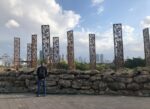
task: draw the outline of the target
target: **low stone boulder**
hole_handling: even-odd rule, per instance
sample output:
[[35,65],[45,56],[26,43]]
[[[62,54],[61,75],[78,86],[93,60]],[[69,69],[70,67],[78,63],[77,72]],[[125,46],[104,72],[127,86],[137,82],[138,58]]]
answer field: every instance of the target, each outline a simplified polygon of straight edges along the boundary
[[126,89],[126,87],[124,83],[114,82],[112,83],[108,83],[108,87],[112,90],[121,90]]
[[150,83],[145,83],[144,85],[144,89],[150,90]]
[[59,79],[62,79],[71,80],[75,78],[73,74],[62,74],[58,76],[61,78]]
[[117,76],[113,79],[117,82],[127,83],[131,83],[133,80],[134,79],[127,77],[123,77]]
[[135,91],[140,89],[140,85],[136,83],[131,83],[127,85],[127,89]]
[[72,81],[72,88],[77,89],[81,89],[82,83],[82,81],[80,80],[76,80]]
[[138,83],[145,83],[150,81],[150,75],[140,75],[135,77],[134,76],[133,80]]
[[100,81],[102,79],[101,74],[97,74],[95,75],[90,77],[91,82],[92,81],[95,81],[99,80]]
[[61,79],[60,81],[59,79],[58,85],[61,87],[65,87],[66,88],[71,87],[71,81],[67,80],[65,80]]
[[55,81],[46,81],[46,85],[47,87],[56,86],[57,84],[57,82]]
[[48,81],[58,81],[59,80],[59,76],[57,75],[51,74],[45,79]]
[[105,91],[107,87],[107,84],[104,82],[100,81],[99,84],[99,90],[101,91]]

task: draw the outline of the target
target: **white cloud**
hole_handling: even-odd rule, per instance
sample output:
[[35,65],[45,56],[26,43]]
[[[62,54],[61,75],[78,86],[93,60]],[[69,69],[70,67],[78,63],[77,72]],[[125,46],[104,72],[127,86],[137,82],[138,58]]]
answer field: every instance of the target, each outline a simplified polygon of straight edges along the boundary
[[[51,39],[55,36],[61,37],[60,38],[61,41],[60,44],[63,44],[67,42],[64,42],[66,38],[66,31],[70,29],[74,29],[79,23],[81,16],[73,11],[71,10],[64,10],[56,1],[56,0],[11,0],[1,0],[0,7],[0,13],[3,17],[0,18],[1,23],[0,25],[4,25],[9,28],[15,27],[19,27],[20,25],[20,28],[14,29],[10,31],[8,31],[3,27],[4,28],[0,30],[1,33],[3,33],[4,38],[7,38],[7,42],[5,43],[9,42],[12,45],[11,48],[13,51],[13,37],[15,36],[19,36],[21,39],[21,47],[25,49],[21,49],[24,58],[26,50],[26,44],[30,42],[31,42],[31,34],[34,33],[38,34],[38,50],[41,49],[41,25],[44,24],[48,24],[50,25]],[[12,18],[16,20],[13,20],[7,21]],[[66,45],[62,45],[63,49],[65,46]],[[8,22],[6,24],[2,23],[4,22]],[[2,44],[2,41],[0,41],[0,44]],[[60,49],[64,50],[61,48],[60,48]]]
[[132,12],[134,11],[134,8],[131,8],[127,11]]
[[150,16],[146,16],[141,22],[141,25],[143,28],[150,27]]
[[103,0],[92,0],[92,4],[95,5],[99,5],[105,1]]
[[123,25],[123,28],[126,33],[133,33],[135,29],[132,27],[128,25]]
[[126,46],[128,44],[134,43],[133,42],[135,41],[134,36],[134,28],[128,25],[123,25],[123,36],[126,36],[124,38]]
[[20,24],[16,21],[12,19],[10,20],[4,25],[8,28],[15,28],[20,26]]
[[22,17],[23,16],[23,12],[22,8],[24,7],[22,7],[23,1],[21,0],[7,0],[7,2],[3,2],[5,6],[7,3],[9,5],[8,8],[9,9],[11,10],[11,14],[14,15],[19,16],[17,17]]
[[7,11],[8,15],[9,16],[13,16],[18,18],[16,19],[23,20],[28,20],[26,21],[31,22],[34,24],[49,24],[51,27],[51,32],[54,33],[58,33],[56,32],[62,33],[62,31],[66,31],[68,29],[73,29],[78,24],[81,17],[80,15],[70,10],[63,10],[61,6],[54,0],[34,0],[32,1],[28,0],[22,1],[24,0],[6,0],[8,1],[2,0],[1,4],[0,5],[4,5],[8,8],[4,10]]
[[104,11],[104,7],[102,6],[100,6],[97,10],[97,14],[99,15],[100,14]]
[[100,15],[104,10],[104,6],[103,8],[102,3],[105,1],[103,0],[92,0],[92,6],[98,7],[97,8],[97,14]]
[[124,48],[125,58],[128,57],[133,58],[131,57],[136,57],[140,56],[144,57],[142,56],[144,53],[143,49],[144,51],[143,42],[143,37],[140,35],[136,33],[135,28],[129,25],[124,25],[123,28],[123,38]]

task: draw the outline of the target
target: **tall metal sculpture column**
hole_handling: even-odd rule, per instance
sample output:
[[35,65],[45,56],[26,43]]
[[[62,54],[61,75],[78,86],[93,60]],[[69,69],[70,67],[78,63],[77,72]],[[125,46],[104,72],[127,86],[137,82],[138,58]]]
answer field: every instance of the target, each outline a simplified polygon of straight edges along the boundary
[[116,70],[122,68],[124,65],[124,57],[123,46],[122,31],[122,24],[115,24],[113,25],[113,29],[114,43],[114,56],[115,54],[114,58]]
[[32,61],[31,56],[31,43],[28,43],[27,46],[27,67],[31,68],[29,67],[31,67],[31,59]]
[[67,48],[67,54],[69,69],[71,70],[75,69],[74,56],[74,41],[73,34],[73,30],[71,30],[67,32],[67,39],[68,43]]
[[43,25],[41,26],[42,36],[42,47],[43,57],[44,61],[47,61],[45,62],[49,61],[50,53],[50,30],[49,25]]
[[60,61],[59,50],[59,37],[53,37],[53,63],[55,68]]
[[143,31],[144,44],[145,58],[146,66],[150,66],[150,43],[149,34],[149,30],[150,29],[147,28],[143,29]]
[[92,70],[96,69],[96,55],[95,42],[95,34],[89,34],[89,46],[90,60],[90,67]]
[[20,38],[16,37],[14,39],[14,68],[18,70],[20,66]]
[[35,34],[36,35],[32,35],[32,39],[31,50],[32,48],[31,53],[31,59],[32,63],[31,64],[32,68],[36,68],[37,66],[37,35]]

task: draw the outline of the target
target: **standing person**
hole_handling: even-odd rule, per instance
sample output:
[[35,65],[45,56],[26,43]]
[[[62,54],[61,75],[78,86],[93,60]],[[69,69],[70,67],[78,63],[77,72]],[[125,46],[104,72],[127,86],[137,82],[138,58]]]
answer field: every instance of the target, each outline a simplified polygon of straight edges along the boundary
[[37,96],[40,96],[40,88],[42,85],[43,88],[44,96],[46,96],[46,79],[45,81],[47,74],[47,68],[43,65],[45,64],[41,62],[41,66],[39,68],[38,66],[37,73],[38,80],[37,83],[38,88],[37,92]]

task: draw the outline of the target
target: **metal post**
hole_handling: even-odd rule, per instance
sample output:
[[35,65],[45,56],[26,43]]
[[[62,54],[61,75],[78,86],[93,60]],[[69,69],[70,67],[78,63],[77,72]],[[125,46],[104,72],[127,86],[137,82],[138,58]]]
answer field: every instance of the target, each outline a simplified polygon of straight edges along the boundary
[[36,35],[32,35],[32,39],[31,50],[32,48],[31,56],[32,64],[31,62],[32,68],[36,68],[37,66],[37,35],[35,34]]
[[31,47],[31,43],[28,43],[27,46],[27,67],[29,67],[30,69],[31,65],[31,59],[32,61],[31,56],[31,50],[32,52]]
[[143,29],[143,31],[144,44],[145,58],[146,66],[150,66],[150,45],[149,32],[149,28],[147,28]]
[[59,37],[53,37],[53,63],[56,68],[57,65],[60,61],[59,48]]
[[115,65],[116,69],[117,70],[123,67],[124,65],[124,57],[123,46],[122,31],[122,24],[115,24],[113,25],[113,29],[114,43],[114,50],[115,58],[114,56],[115,60],[113,61],[115,61]]
[[89,34],[89,45],[90,59],[90,67],[92,70],[96,69],[96,55],[95,42],[95,34]]
[[50,53],[50,32],[49,25],[43,25],[41,26],[42,36],[42,47],[43,57],[44,61],[47,61],[45,62],[49,61]]
[[67,55],[69,68],[70,70],[74,70],[75,69],[74,56],[74,43],[73,34],[73,30],[71,30],[67,32],[67,38],[68,42],[67,51],[68,54]]
[[18,70],[20,66],[20,38],[16,37],[14,39],[14,68]]

